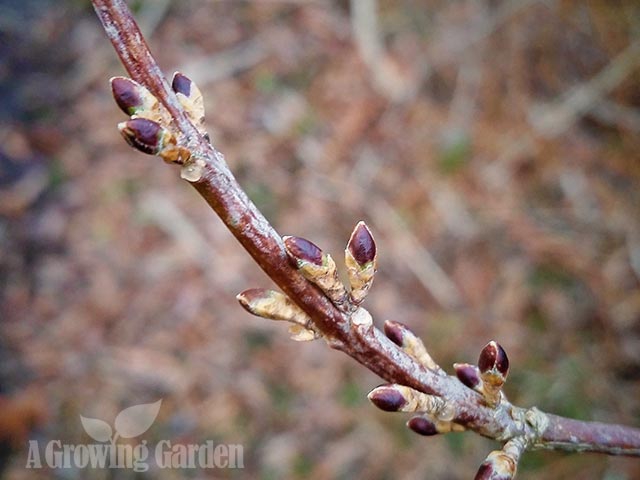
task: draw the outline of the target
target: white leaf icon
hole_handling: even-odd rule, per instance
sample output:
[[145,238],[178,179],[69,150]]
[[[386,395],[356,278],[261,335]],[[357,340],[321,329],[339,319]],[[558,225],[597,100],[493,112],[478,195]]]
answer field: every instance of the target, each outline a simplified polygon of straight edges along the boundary
[[140,435],[150,428],[154,421],[159,411],[162,399],[154,403],[135,405],[122,410],[117,416],[115,420],[115,428],[119,435],[124,438],[131,438]]
[[101,442],[105,442],[110,440],[112,435],[112,430],[110,425],[106,422],[102,420],[98,419],[90,418],[80,415],[81,422],[87,434],[95,440]]

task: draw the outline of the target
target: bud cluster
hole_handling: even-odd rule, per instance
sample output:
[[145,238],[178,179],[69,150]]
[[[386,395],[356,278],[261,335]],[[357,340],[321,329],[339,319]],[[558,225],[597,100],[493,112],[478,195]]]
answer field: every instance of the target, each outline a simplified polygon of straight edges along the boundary
[[[349,316],[352,327],[356,333],[365,331],[373,325],[372,315],[360,306],[371,286],[377,267],[377,253],[374,239],[364,222],[358,222],[344,252],[349,281],[349,290],[339,279],[335,262],[329,254],[325,253],[315,244],[303,238],[290,236],[283,237],[284,248],[291,262],[306,279],[316,285],[336,307]],[[469,413],[459,409],[454,402],[443,397],[419,391],[401,384],[386,384],[375,388],[368,395],[368,399],[381,410],[392,412],[410,412],[416,414],[406,424],[409,429],[422,436],[464,431],[464,419]],[[477,364],[454,363],[455,374],[461,383],[479,393],[487,406],[494,409],[503,407],[515,414],[502,391],[509,369],[509,361],[505,351],[497,342],[491,341],[481,351]],[[288,321],[293,324],[290,331],[294,340],[312,340],[322,336],[313,323],[312,319],[284,294],[264,289],[250,289],[237,296],[241,305],[251,313],[268,319]],[[515,474],[520,455],[532,442],[532,438],[519,435],[506,442],[501,450],[491,452],[478,470],[475,480],[511,480]],[[422,341],[406,325],[388,319],[383,326],[386,337],[425,368],[437,375],[445,377],[446,373],[431,357]],[[546,429],[546,417],[535,408],[522,413],[521,421],[530,424],[538,434]]]
[[291,261],[305,278],[319,287],[335,306],[346,313],[351,314],[356,311],[366,296],[372,284],[377,267],[377,251],[375,241],[368,227],[361,221],[355,227],[345,249],[345,260],[349,281],[349,291],[339,278],[335,262],[329,254],[324,252],[313,243],[301,237],[287,236],[283,238],[286,251]]
[[[130,116],[130,120],[119,123],[118,128],[127,143],[134,148],[144,153],[159,156],[168,163],[174,163],[187,166],[193,163],[190,151],[186,148],[180,145],[180,134],[173,124],[169,112],[148,89],[131,79],[124,77],[112,77],[111,82],[112,93],[117,104],[123,112]],[[195,83],[179,72],[175,72],[172,83],[172,87],[186,114],[203,136],[207,135],[204,129],[204,109],[202,96]]]
[[[310,241],[300,237],[290,236],[283,237],[283,244],[289,259],[300,273],[309,281],[315,284],[335,306],[349,316],[354,327],[370,327],[372,323],[371,315],[359,306],[370,289],[377,266],[376,244],[365,222],[359,222],[352,233],[345,252],[345,262],[347,266],[350,287],[349,291],[339,278],[336,264],[332,257]],[[274,320],[284,320],[295,324],[289,329],[295,340],[312,340],[321,336],[309,317],[289,298],[285,294],[263,289],[250,289],[237,296],[242,306],[252,314]],[[182,76],[174,80],[174,89],[179,90],[179,99],[183,95]],[[192,101],[197,102],[197,96]]]
[[[403,412],[417,412],[421,414],[410,419],[407,423],[408,428],[421,435],[428,436],[455,431],[464,431],[464,426],[455,422],[456,410],[455,405],[440,397],[427,394],[402,385],[393,384],[377,387],[369,393],[368,398],[373,404],[384,411]],[[506,399],[501,389],[506,380],[510,364],[505,351],[497,342],[491,340],[481,351],[477,365],[462,363],[453,364],[456,374],[461,383],[481,394],[488,407],[496,408]],[[426,368],[441,376],[447,374],[432,358],[423,343],[409,328],[399,322],[387,320],[384,325],[384,332],[387,337]],[[519,454],[523,449],[524,440],[518,437],[506,443],[503,450],[492,452],[479,470],[477,479],[510,479],[515,473],[515,468]],[[530,410],[525,419],[531,425],[542,422],[536,410]],[[543,431],[544,425],[536,430]]]

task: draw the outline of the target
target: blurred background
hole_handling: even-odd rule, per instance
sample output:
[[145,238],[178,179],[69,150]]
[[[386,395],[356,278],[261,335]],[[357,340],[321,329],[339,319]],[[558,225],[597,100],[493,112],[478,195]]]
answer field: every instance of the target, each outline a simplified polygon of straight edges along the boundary
[[[353,226],[363,218],[378,241],[380,269],[366,305],[379,327],[386,318],[404,322],[423,338],[434,358],[449,372],[453,362],[474,362],[485,343],[494,338],[505,347],[513,367],[505,390],[512,402],[582,419],[640,425],[640,6],[637,2],[368,0],[338,1],[191,1],[141,0],[130,3],[164,72],[183,71],[203,90],[211,141],[223,152],[242,185],[280,233],[307,237],[339,260]],[[192,188],[180,179],[178,170],[128,148],[115,127],[124,118],[110,96],[108,78],[124,73],[88,1],[0,0],[0,467],[4,478],[470,479],[495,443],[469,433],[422,439],[405,429],[406,415],[379,412],[365,397],[381,380],[323,342],[290,342],[284,325],[253,317],[239,307],[234,295],[250,287],[273,287]],[[78,415],[112,421],[124,407],[163,399],[159,417],[144,437],[151,445],[164,438],[176,443],[242,443],[245,469],[199,471],[25,470],[28,440],[90,443]],[[524,456],[518,478],[640,479],[640,460],[536,451]]]

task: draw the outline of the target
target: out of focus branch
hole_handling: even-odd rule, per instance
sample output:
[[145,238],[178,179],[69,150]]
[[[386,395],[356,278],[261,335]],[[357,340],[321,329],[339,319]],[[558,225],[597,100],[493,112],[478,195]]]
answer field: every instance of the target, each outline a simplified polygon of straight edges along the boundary
[[[529,115],[532,126],[541,134],[549,138],[561,135],[572,125],[579,116],[599,106],[603,97],[614,88],[640,65],[640,40],[634,40],[630,45],[593,78],[572,88],[553,104],[541,106],[532,109]],[[605,112],[611,114],[611,108]],[[604,111],[601,106],[600,113]]]

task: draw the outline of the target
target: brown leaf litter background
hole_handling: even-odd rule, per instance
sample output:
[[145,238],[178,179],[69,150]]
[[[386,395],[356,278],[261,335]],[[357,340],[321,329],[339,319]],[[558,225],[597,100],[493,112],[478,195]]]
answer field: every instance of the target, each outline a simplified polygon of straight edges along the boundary
[[[379,242],[380,271],[366,304],[380,326],[384,318],[404,322],[421,335],[435,359],[448,370],[454,361],[473,362],[484,343],[494,338],[508,350],[513,370],[505,390],[513,402],[583,419],[640,425],[640,9],[635,1],[380,1],[373,17],[369,1],[151,1],[132,2],[153,52],[168,75],[178,69],[194,79],[204,93],[210,134],[241,183],[280,233],[308,237],[339,260],[353,225],[365,219]],[[109,96],[108,77],[124,73],[87,1],[5,0],[0,5],[0,392],[0,461],[6,478],[108,478],[108,471],[25,471],[27,440],[89,443],[78,415],[112,421],[123,407],[164,399],[158,419],[144,437],[149,441],[242,443],[245,455],[245,470],[156,471],[139,478],[469,479],[495,444],[470,433],[422,439],[403,427],[407,417],[379,412],[368,403],[365,393],[381,382],[374,375],[320,341],[305,345],[289,341],[284,325],[249,316],[236,302],[235,295],[246,288],[272,286],[174,167],[131,150],[118,135],[115,124],[124,119]],[[538,451],[525,455],[518,478],[639,479],[639,460]],[[133,478],[132,472],[120,471],[110,478]]]

